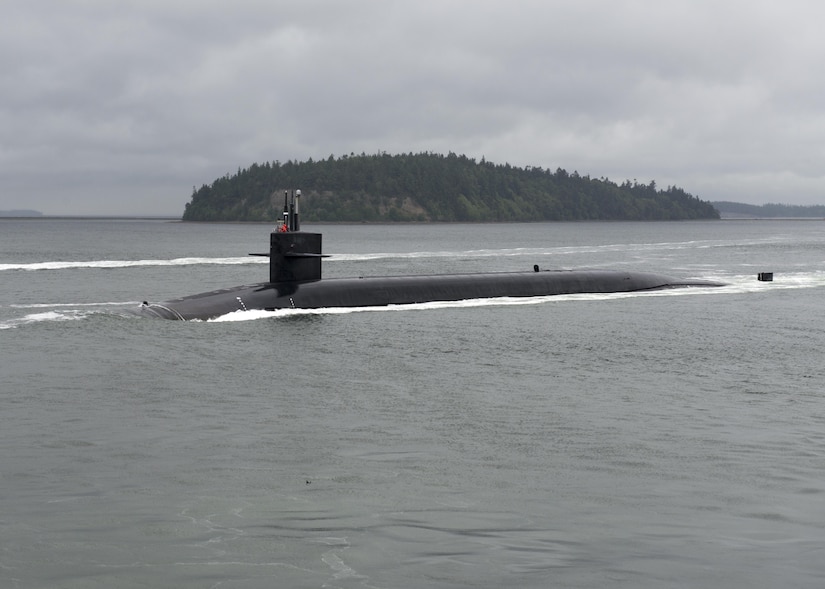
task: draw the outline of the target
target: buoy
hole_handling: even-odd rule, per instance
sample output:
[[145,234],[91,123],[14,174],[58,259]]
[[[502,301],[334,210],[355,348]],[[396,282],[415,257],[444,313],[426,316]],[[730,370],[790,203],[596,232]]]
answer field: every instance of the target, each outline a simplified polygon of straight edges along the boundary
[[773,281],[773,272],[762,272],[758,273],[758,280],[761,281]]

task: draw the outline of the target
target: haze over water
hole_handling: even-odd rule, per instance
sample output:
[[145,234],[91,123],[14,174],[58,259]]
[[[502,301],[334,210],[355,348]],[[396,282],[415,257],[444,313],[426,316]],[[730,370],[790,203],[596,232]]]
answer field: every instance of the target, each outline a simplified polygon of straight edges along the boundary
[[[825,581],[825,432],[822,303],[825,284],[825,225],[819,221],[359,226],[310,226],[324,233],[325,277],[581,267],[624,268],[720,280],[728,286],[617,295],[585,295],[425,304],[391,308],[238,313],[210,322],[170,322],[133,317],[126,312],[143,300],[158,300],[267,279],[266,260],[245,254],[266,251],[270,226],[172,223],[140,220],[0,219],[0,587],[327,587],[354,588],[480,587],[821,587]],[[772,284],[755,280],[762,270],[776,273]]]

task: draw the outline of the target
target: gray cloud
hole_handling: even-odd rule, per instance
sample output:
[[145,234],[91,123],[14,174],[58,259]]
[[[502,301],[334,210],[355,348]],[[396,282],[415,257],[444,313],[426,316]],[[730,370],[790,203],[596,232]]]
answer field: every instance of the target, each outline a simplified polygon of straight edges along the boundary
[[671,0],[657,3],[631,0],[508,1],[446,0],[414,2],[382,0],[275,2],[107,1],[12,1],[5,4],[0,37],[0,209],[35,208],[50,214],[180,214],[193,188],[251,163],[366,152],[450,151],[502,163],[569,169],[593,176],[677,185],[705,199],[814,204],[824,200],[825,101],[819,67],[825,56],[825,43],[817,28],[825,16],[825,4],[814,1]]

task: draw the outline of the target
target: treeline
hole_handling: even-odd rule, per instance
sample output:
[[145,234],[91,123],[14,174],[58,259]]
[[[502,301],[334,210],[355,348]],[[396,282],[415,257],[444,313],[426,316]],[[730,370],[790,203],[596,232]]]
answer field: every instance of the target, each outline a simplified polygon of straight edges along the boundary
[[194,190],[183,216],[184,221],[270,221],[279,217],[282,211],[284,190],[302,189],[301,216],[305,222],[379,222],[394,221],[417,222],[449,222],[615,220],[659,220],[718,219],[719,215],[712,205],[676,187],[659,190],[653,180],[648,184],[626,181],[620,185],[605,178],[596,179],[559,169],[552,171],[534,167],[521,168],[481,161],[451,153],[447,155],[428,153],[391,155],[380,153],[343,156],[314,161],[254,164]]
[[771,203],[763,205],[753,205],[749,204],[725,201],[713,202],[713,204],[720,212],[723,216],[734,216],[764,218],[825,218],[825,206],[821,205],[806,206],[781,204]]

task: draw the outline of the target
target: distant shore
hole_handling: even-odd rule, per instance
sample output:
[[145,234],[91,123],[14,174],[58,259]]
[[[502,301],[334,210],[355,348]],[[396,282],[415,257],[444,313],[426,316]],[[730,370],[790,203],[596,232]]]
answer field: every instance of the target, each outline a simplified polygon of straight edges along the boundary
[[42,220],[56,219],[73,220],[152,220],[181,221],[181,216],[165,215],[117,215],[113,214],[107,215],[46,215],[41,213],[31,214],[16,214],[16,211],[0,211],[0,219],[19,219]]
[[42,217],[43,213],[39,211],[31,210],[20,209],[18,210],[0,210],[0,217]]

